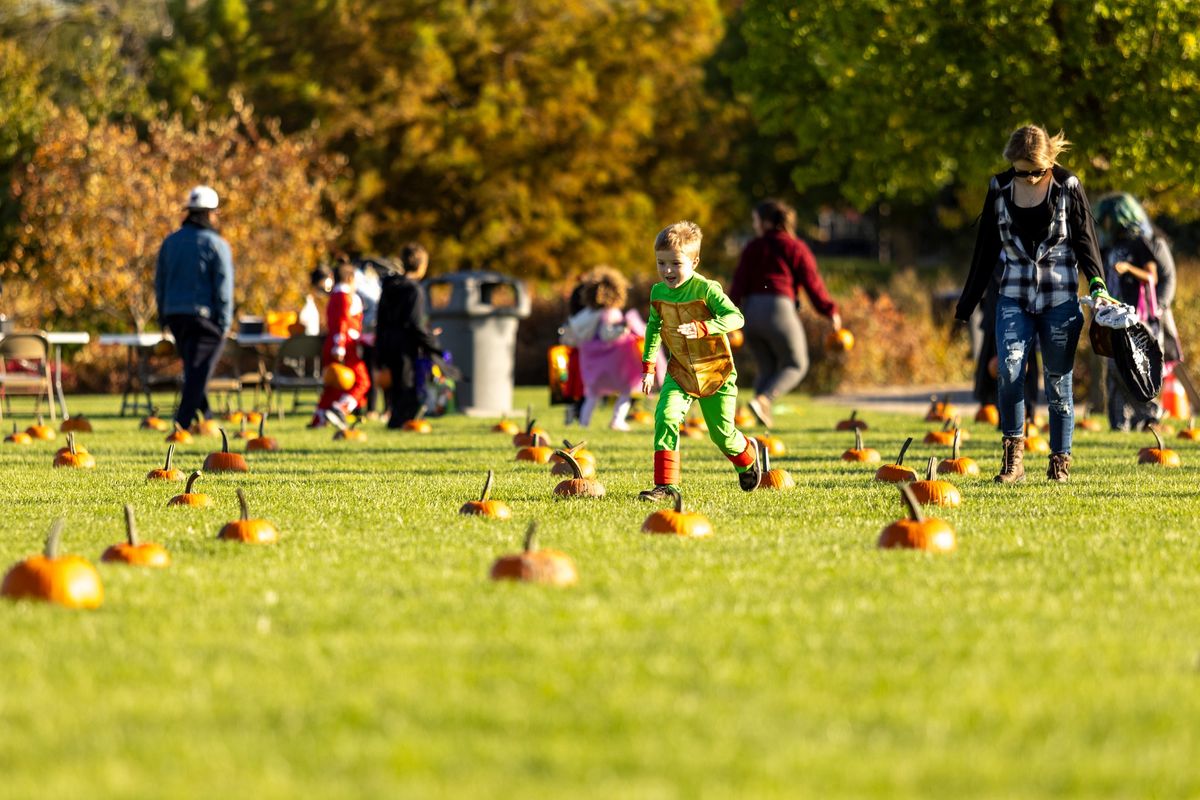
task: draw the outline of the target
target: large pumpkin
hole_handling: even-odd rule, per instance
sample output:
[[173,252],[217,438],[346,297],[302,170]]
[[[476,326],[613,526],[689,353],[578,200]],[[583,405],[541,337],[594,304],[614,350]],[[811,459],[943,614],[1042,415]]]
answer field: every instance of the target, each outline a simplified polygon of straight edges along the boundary
[[532,522],[527,530],[522,553],[501,556],[491,567],[490,576],[492,580],[511,580],[563,586],[576,584],[578,578],[577,572],[571,559],[564,553],[554,550],[533,550],[537,526],[537,522]]
[[900,484],[900,490],[903,502],[907,505],[909,517],[895,522],[883,529],[878,540],[878,547],[885,549],[898,548],[927,550],[937,552],[952,552],[956,546],[954,529],[944,520],[925,517],[914,493],[908,484]]
[[684,512],[680,490],[669,486],[667,490],[674,498],[674,508],[655,511],[647,517],[641,528],[644,533],[672,535],[686,537],[700,537],[712,535],[713,531],[711,523],[704,515],[694,512]]
[[54,523],[46,540],[43,554],[29,558],[13,566],[5,576],[0,587],[0,595],[16,600],[27,599],[53,603],[72,608],[92,609],[100,607],[103,600],[103,589],[100,577],[94,566],[85,559],[73,555],[60,556],[58,551],[65,520],[59,517]]
[[875,475],[875,480],[897,483],[915,480],[917,476],[915,471],[903,465],[903,461],[905,454],[913,442],[912,437],[907,437],[899,452],[896,462],[892,464],[885,464],[878,469]]

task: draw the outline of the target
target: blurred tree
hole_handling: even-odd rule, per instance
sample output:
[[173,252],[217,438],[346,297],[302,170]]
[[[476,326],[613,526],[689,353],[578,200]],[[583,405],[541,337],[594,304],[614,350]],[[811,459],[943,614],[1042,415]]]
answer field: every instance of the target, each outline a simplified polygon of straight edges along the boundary
[[15,186],[21,195],[23,227],[4,272],[18,280],[35,283],[54,303],[54,314],[108,329],[132,322],[138,331],[155,317],[153,282],[155,261],[161,240],[179,224],[188,189],[199,182],[214,186],[222,198],[221,233],[231,242],[237,273],[234,297],[240,311],[262,313],[268,309],[298,307],[307,285],[307,273],[324,255],[339,231],[327,218],[337,216],[338,205],[324,206],[330,177],[341,163],[321,158],[311,137],[285,137],[272,125],[258,126],[250,109],[234,95],[231,116],[188,127],[177,117],[151,122],[144,138],[130,125],[90,121],[76,109],[55,113],[42,129],[37,148]]
[[843,198],[860,209],[882,200],[903,204],[926,203],[949,186],[959,193],[958,211],[944,218],[953,225],[976,215],[989,175],[1004,166],[1000,153],[1011,130],[1030,122],[1065,131],[1076,147],[1064,162],[1083,177],[1090,192],[1119,187],[1150,199],[1157,210],[1196,216],[1200,175],[1200,6],[1191,0],[1111,0],[1095,3],[1035,0],[1016,6],[1008,0],[871,0],[864,2],[795,3],[788,0],[747,0],[743,33],[749,47],[734,71],[739,89],[750,96],[755,117],[766,135],[790,137],[798,154],[790,177],[799,191],[835,185]]
[[344,242],[349,249],[393,251],[409,239],[422,239],[442,265],[497,268],[533,277],[557,277],[603,261],[625,268],[649,268],[648,241],[664,223],[687,216],[717,231],[727,222],[737,183],[729,168],[732,128],[720,103],[705,92],[704,67],[723,34],[723,17],[717,0],[529,0],[525,2],[318,0],[170,0],[171,34],[156,44],[156,94],[182,110],[193,95],[218,103],[229,86],[241,87],[263,113],[281,118],[285,130],[301,130],[316,122],[324,146],[348,157],[354,178],[343,190],[353,210]]

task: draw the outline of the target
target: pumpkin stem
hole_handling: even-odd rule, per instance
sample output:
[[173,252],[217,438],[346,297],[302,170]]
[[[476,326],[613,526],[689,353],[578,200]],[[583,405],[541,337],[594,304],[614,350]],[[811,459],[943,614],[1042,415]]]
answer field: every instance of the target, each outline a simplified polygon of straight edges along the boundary
[[862,429],[856,428],[854,429],[855,439],[855,450],[860,451],[863,449],[863,442],[861,430]]
[[12,425],[12,432],[14,436],[18,432],[17,429],[17,425],[15,421],[14,421]]
[[165,462],[164,471],[169,471],[171,468],[175,446],[174,443],[170,443],[168,449]]
[[73,456],[77,455],[77,453],[74,436],[74,432],[69,432],[67,436],[67,440],[69,452]]
[[178,421],[176,421],[172,424],[174,424],[174,429],[176,433],[179,433],[183,431],[182,427]]
[[573,445],[565,438],[563,442],[565,449],[569,452],[573,454],[584,448],[587,443],[585,439]]
[[62,533],[65,526],[65,517],[59,517],[53,522],[45,543],[44,552],[44,556],[48,559],[53,559],[57,558]]
[[203,474],[199,471],[194,471],[188,478],[185,487],[185,494],[192,494],[195,481]]
[[44,418],[42,414],[38,412],[37,417],[37,424],[39,427],[44,425]]
[[527,433],[531,429],[533,425],[532,412],[532,404],[527,405],[525,420]]
[[421,404],[418,408],[415,415],[415,419],[419,420],[423,419],[427,411],[427,408],[425,404]]
[[536,423],[536,419],[529,419],[525,432],[527,436],[532,436],[532,432],[534,427]]
[[128,544],[133,547],[137,547],[139,543],[134,518],[134,510],[132,504],[125,504],[124,509],[126,528],[126,536]]
[[954,430],[954,436],[952,444],[952,460],[958,460],[960,456],[960,449],[961,431],[957,426]]
[[908,507],[911,519],[916,522],[922,522],[925,518],[919,502],[908,483],[900,483],[899,488],[902,495],[902,499]]
[[903,444],[899,452],[896,462],[896,466],[902,466],[905,454],[913,442],[913,437],[908,437]]
[[489,469],[485,481],[481,495],[480,500],[481,503],[485,503],[489,500],[490,493],[493,487],[494,479],[494,471]]
[[928,481],[932,481],[936,480],[936,474],[937,456],[930,456],[928,462],[926,480]]
[[947,418],[944,422],[942,430],[946,432],[950,431],[951,427],[956,423],[956,418]]
[[850,412],[849,420],[852,422],[856,420],[857,410],[855,409]]
[[243,435],[247,428],[247,422],[244,414],[240,420],[240,431]]
[[573,474],[574,480],[582,480],[584,477],[579,463],[574,457],[573,453],[563,450],[557,450],[553,453],[558,456],[568,463]]
[[1161,437],[1159,433],[1155,427],[1150,427],[1149,429],[1156,441],[1157,447],[1161,452],[1164,449],[1163,444]]
[[229,453],[228,444],[228,440],[227,435],[225,429],[222,427],[219,429],[222,440],[222,453]]
[[525,553],[532,552],[538,523],[535,521],[531,521],[525,535],[523,547]]
[[771,471],[770,458],[770,454],[768,448],[764,447],[760,444],[757,449],[762,458],[762,473],[764,476]]
[[666,490],[670,493],[674,500],[674,510],[677,514],[682,513],[682,509],[683,509],[681,492],[673,486],[668,486]]
[[265,424],[266,414],[264,414],[260,417],[260,421],[258,427],[258,438],[265,438],[264,432]]
[[240,518],[243,522],[249,520],[249,513],[248,506],[243,489],[240,487],[236,490],[240,508]]

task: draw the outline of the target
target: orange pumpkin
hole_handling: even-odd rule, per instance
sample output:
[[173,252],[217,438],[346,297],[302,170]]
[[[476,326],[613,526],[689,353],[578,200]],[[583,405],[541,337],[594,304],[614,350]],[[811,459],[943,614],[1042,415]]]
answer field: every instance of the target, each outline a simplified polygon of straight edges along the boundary
[[706,432],[699,427],[685,423],[680,429],[680,434],[686,438],[701,439],[706,438],[707,436]]
[[1143,448],[1138,452],[1138,465],[1152,465],[1164,467],[1181,467],[1181,459],[1177,453],[1164,447],[1161,436],[1157,430],[1149,428],[1156,441],[1156,446]]
[[861,429],[865,431],[869,427],[866,422],[857,418],[857,410],[852,410],[848,419],[838,421],[836,425],[836,430],[840,431]]
[[782,456],[786,454],[786,447],[783,441],[779,438],[768,433],[755,436],[754,439],[758,441],[763,451],[767,452],[773,456]]
[[490,576],[492,580],[511,580],[565,586],[577,583],[578,575],[572,560],[564,553],[554,550],[533,550],[537,526],[537,522],[532,522],[526,532],[522,553],[502,556],[492,566]]
[[148,542],[140,542],[135,527],[133,507],[127,503],[124,507],[126,524],[126,541],[109,546],[101,556],[101,561],[158,568],[167,567],[170,563],[170,557],[167,551],[160,545]]
[[999,412],[997,407],[993,404],[983,404],[977,411],[974,418],[975,421],[993,426],[999,425]]
[[65,418],[60,427],[61,432],[65,433],[70,432],[93,432],[93,427],[89,420],[82,415],[74,417]]
[[658,510],[648,515],[640,530],[645,533],[674,535],[684,537],[702,537],[712,535],[713,531],[711,523],[704,515],[694,512],[684,512],[681,494],[675,487],[667,487],[674,500],[674,510]]
[[785,470],[771,468],[770,453],[760,449],[762,461],[762,477],[758,489],[783,490],[793,488],[796,484],[790,473]]
[[740,349],[744,344],[744,333],[740,328],[732,331],[728,332],[727,336],[731,350],[735,350]]
[[654,422],[654,415],[650,412],[643,409],[637,409],[628,414],[628,420],[641,424],[650,424]]
[[46,541],[43,554],[31,557],[13,566],[0,584],[0,594],[14,600],[27,599],[53,603],[71,608],[94,609],[99,607],[103,600],[103,588],[99,574],[91,563],[81,557],[69,555],[63,556],[58,555],[61,535],[66,520],[59,518],[53,524]]
[[245,414],[240,410],[235,411],[230,409],[227,403],[226,409],[222,417],[223,421],[229,422],[237,424],[245,421]]
[[424,434],[428,434],[432,433],[432,425],[424,417],[426,410],[425,406],[421,405],[417,410],[415,418],[405,421],[402,426],[402,430],[409,432]]
[[343,426],[334,434],[333,439],[336,441],[344,441],[363,442],[367,441],[367,437],[366,433],[357,427],[360,423],[360,419],[356,419],[348,426]]
[[212,505],[212,500],[208,495],[201,493],[194,493],[193,490],[196,480],[200,478],[202,474],[199,470],[189,474],[185,487],[184,493],[172,497],[168,502],[168,506],[208,507]]
[[828,350],[837,354],[843,354],[848,352],[853,349],[855,342],[855,338],[850,330],[843,328],[838,328],[830,332],[825,338],[825,345]]
[[243,440],[248,440],[254,437],[253,432],[248,429],[248,420],[244,415],[239,420],[239,430],[234,434],[235,438]]
[[547,446],[532,446],[522,448],[517,451],[515,460],[520,461],[531,462],[537,464],[549,464],[554,453],[554,449]]
[[167,442],[183,444],[192,442],[193,438],[190,432],[186,430],[176,421],[174,423],[174,429],[165,439]]
[[326,389],[337,389],[343,391],[348,391],[354,386],[356,377],[354,370],[341,363],[333,362],[326,367],[323,373],[323,382]]
[[153,469],[147,473],[146,480],[150,480],[174,482],[183,481],[187,478],[181,470],[172,467],[172,463],[175,446],[172,442],[168,448],[164,467],[160,469]]
[[981,470],[972,458],[960,456],[960,446],[961,440],[960,431],[956,429],[952,447],[952,457],[941,461],[938,465],[937,470],[939,474],[952,474],[979,475]]
[[33,440],[28,433],[18,430],[15,421],[12,427],[12,433],[4,438],[5,443],[20,445],[31,445]]
[[264,414],[256,411],[250,411],[245,414],[245,418],[249,425],[256,426],[264,419]]
[[218,452],[210,453],[206,458],[203,465],[203,470],[210,472],[248,472],[249,468],[243,456],[229,451],[228,440],[225,430],[221,427],[220,434],[222,441],[222,449]]
[[265,436],[265,416],[260,416],[258,422],[258,436],[247,441],[246,452],[275,452],[280,450],[280,446],[275,438]]
[[240,509],[240,517],[222,527],[218,535],[218,539],[253,544],[271,544],[277,542],[280,536],[278,531],[273,524],[264,519],[256,518],[250,518],[247,501],[243,490],[239,486],[237,493]]
[[937,552],[952,552],[956,546],[956,538],[953,528],[944,520],[925,517],[916,496],[907,483],[899,486],[903,501],[908,507],[909,517],[895,522],[883,529],[878,540],[878,547],[882,549],[902,548],[927,550]]
[[1048,440],[1039,434],[1034,434],[1026,437],[1024,446],[1027,453],[1042,454],[1050,453],[1050,446]]
[[53,428],[45,425],[43,418],[39,413],[36,423],[27,428],[25,432],[34,439],[43,440],[52,440],[56,438],[57,434]]
[[1083,414],[1075,420],[1075,428],[1082,431],[1095,432],[1102,430],[1102,423],[1094,417],[1091,417],[1089,412],[1085,410]]
[[958,507],[961,503],[961,495],[958,489],[950,482],[936,478],[937,466],[937,460],[936,456],[931,456],[928,461],[926,479],[915,481],[910,484],[914,497],[922,504],[930,504],[949,507]]
[[956,420],[947,420],[943,425],[942,429],[928,432],[924,439],[924,443],[933,445],[944,446],[952,446],[958,428],[954,427]]
[[925,421],[930,422],[943,422],[953,418],[957,413],[957,409],[944,397],[940,402],[936,396],[931,396],[931,405],[925,417]]
[[917,478],[915,471],[910,468],[903,466],[903,458],[914,440],[909,436],[902,445],[895,463],[881,466],[876,472],[875,480],[895,483],[912,481]]
[[756,421],[752,413],[747,408],[743,406],[736,411],[734,421],[737,428],[746,428],[753,427]]
[[169,431],[172,427],[171,423],[157,416],[157,409],[151,409],[151,413],[140,421],[139,428],[144,430],[165,431]]
[[861,429],[854,429],[855,441],[854,447],[845,451],[841,456],[842,460],[850,462],[873,463],[877,463],[881,461],[881,457],[878,451],[872,448],[864,448],[863,443],[863,438]]
[[536,420],[527,414],[527,421],[525,431],[514,435],[513,440],[513,445],[520,448],[541,447],[549,447],[550,443],[548,435],[546,431],[536,426]]
[[74,432],[69,432],[67,436],[68,444],[66,452],[59,451],[54,458],[53,467],[60,468],[93,469],[97,465],[94,457],[81,448],[77,448],[74,439]]
[[585,497],[597,498],[605,496],[605,487],[593,478],[585,477],[579,463],[571,453],[563,450],[556,450],[553,454],[565,460],[572,473],[572,477],[560,482],[554,489],[554,496],[562,498]]
[[[596,475],[596,460],[594,454],[585,448],[586,441],[581,441],[574,445],[564,438],[563,443],[565,451],[574,456],[584,476],[590,478]],[[573,474],[570,466],[564,458],[560,457],[555,453],[551,453],[551,475],[558,476],[569,476]]]
[[510,435],[514,435],[520,432],[519,426],[514,422],[506,417],[502,417],[502,419],[491,428],[492,432],[498,432]]
[[[1191,416],[1187,427],[1179,431],[1176,438],[1192,441],[1196,441],[1200,440],[1200,429],[1196,429],[1194,422],[1195,418]],[[15,424],[14,426],[14,436],[15,434]]]
[[511,519],[512,513],[508,505],[504,502],[489,499],[494,481],[494,471],[489,469],[479,501],[467,501],[460,509],[459,513],[465,515],[478,515],[503,520]]

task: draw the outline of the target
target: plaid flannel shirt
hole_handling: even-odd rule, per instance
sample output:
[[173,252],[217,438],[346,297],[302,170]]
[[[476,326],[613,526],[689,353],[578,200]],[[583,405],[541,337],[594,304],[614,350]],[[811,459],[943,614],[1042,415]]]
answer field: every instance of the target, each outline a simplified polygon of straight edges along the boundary
[[1001,245],[1002,266],[999,294],[1017,301],[1027,313],[1037,314],[1078,297],[1078,281],[1076,255],[1071,245],[1068,218],[1070,189],[1078,185],[1078,179],[1072,174],[1061,184],[1052,176],[1048,200],[1054,210],[1046,238],[1038,245],[1033,257],[1026,253],[1023,243],[1012,232],[1012,217],[1009,211],[1007,198],[1013,182],[1001,186],[996,178],[992,178],[992,188],[996,190],[995,209]]

